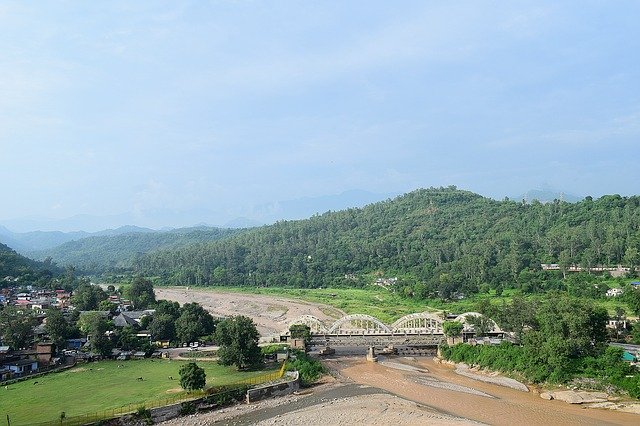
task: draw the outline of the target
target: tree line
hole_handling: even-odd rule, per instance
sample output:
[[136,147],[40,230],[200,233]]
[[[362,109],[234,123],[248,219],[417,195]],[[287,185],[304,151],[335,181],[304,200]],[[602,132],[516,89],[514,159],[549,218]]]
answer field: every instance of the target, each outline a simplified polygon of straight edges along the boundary
[[[604,196],[595,200],[589,197],[578,203],[556,201],[545,204],[537,202],[498,201],[452,187],[417,190],[394,199],[358,208],[318,215],[306,220],[278,222],[274,225],[248,230],[220,241],[197,243],[178,248],[147,253],[136,260],[133,273],[157,277],[163,283],[211,286],[219,285],[316,287],[325,286],[361,286],[369,283],[361,277],[365,274],[381,274],[401,277],[396,287],[408,295],[420,298],[437,297],[449,298],[459,293],[469,294],[517,287],[528,293],[555,290],[564,285],[564,277],[570,265],[589,267],[622,264],[635,269],[640,263],[640,197]],[[561,271],[541,271],[540,263],[558,263]]]

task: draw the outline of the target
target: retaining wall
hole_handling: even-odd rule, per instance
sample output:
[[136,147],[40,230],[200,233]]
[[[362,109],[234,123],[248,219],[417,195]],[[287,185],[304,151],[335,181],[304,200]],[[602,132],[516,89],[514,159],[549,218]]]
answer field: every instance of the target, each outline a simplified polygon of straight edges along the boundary
[[299,373],[295,371],[293,372],[287,372],[286,375],[289,380],[279,383],[261,386],[247,391],[246,402],[250,403],[271,397],[275,397],[287,395],[299,390],[300,384]]

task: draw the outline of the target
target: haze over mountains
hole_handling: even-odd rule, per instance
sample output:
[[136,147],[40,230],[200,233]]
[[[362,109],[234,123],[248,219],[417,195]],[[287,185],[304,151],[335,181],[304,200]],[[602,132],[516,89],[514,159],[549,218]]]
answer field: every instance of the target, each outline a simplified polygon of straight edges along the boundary
[[[246,216],[240,216],[224,221],[219,212],[203,209],[176,212],[168,209],[126,214],[105,216],[77,215],[69,218],[59,219],[34,218],[7,220],[0,222],[0,242],[22,253],[44,252],[71,241],[76,241],[91,237],[110,237],[134,233],[150,233],[177,230],[181,233],[190,232],[191,228],[196,227],[203,229],[230,229],[249,228],[274,223],[280,220],[294,220],[303,219],[329,211],[337,211],[355,207],[360,207],[394,197],[399,194],[390,194],[375,193],[362,190],[351,190],[339,194],[316,197],[306,197],[257,205],[243,212]],[[541,189],[533,189],[521,195],[509,198],[516,200],[549,202],[555,199],[570,202],[578,202],[581,197],[559,191],[543,185]],[[222,222],[216,222],[214,218],[220,218]]]

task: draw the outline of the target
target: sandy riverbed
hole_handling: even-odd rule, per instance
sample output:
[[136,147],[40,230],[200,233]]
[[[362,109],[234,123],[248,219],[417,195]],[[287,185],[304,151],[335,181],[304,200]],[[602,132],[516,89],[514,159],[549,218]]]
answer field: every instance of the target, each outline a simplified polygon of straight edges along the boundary
[[157,288],[155,291],[157,299],[163,299],[180,302],[180,304],[197,302],[215,316],[223,316],[242,315],[252,318],[256,324],[261,336],[265,337],[288,329],[289,322],[303,315],[311,315],[321,320],[330,322],[345,315],[343,311],[327,305],[315,304],[303,301],[283,298],[274,296],[242,294],[209,290],[178,288]]
[[[310,394],[293,396],[265,401],[252,406],[242,405],[210,413],[172,420],[169,425],[231,424],[236,425],[271,424],[399,424],[448,424],[481,423],[499,425],[635,425],[640,424],[640,415],[601,409],[590,409],[555,400],[549,401],[543,399],[534,391],[524,392],[490,383],[486,383],[456,374],[453,366],[435,363],[431,358],[381,358],[381,363],[368,363],[361,357],[324,360],[337,379],[313,389]],[[331,320],[344,314],[331,307],[273,296],[176,289],[157,289],[157,297],[181,302],[198,302],[215,315],[245,315],[253,318],[263,335],[287,329],[288,322],[302,315],[313,315],[324,320]]]

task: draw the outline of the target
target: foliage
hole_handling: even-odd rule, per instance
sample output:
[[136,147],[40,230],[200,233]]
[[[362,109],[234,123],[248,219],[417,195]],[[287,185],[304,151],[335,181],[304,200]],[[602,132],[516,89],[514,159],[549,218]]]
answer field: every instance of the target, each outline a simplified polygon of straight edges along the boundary
[[[481,292],[517,289],[526,295],[567,289],[563,274],[569,278],[580,274],[566,272],[569,266],[617,265],[633,258],[634,249],[640,248],[640,197],[605,196],[596,200],[588,199],[574,204],[558,201],[545,204],[493,200],[451,187],[416,190],[392,200],[374,204],[358,209],[330,212],[301,221],[285,221],[240,233],[224,240],[185,246],[179,249],[156,251],[140,257],[136,263],[136,271],[145,275],[161,277],[164,282],[188,285],[288,286],[309,288],[349,286],[361,287],[374,281],[361,278],[366,274],[400,277],[393,288],[397,293],[418,299],[459,297]],[[570,281],[569,290],[576,296],[600,296],[603,290],[592,286],[579,286]],[[540,263],[558,263],[562,257],[562,271],[541,271]]]
[[106,332],[111,328],[111,324],[107,320],[100,311],[84,312],[78,320],[78,325],[81,331],[87,335],[92,351],[93,351],[104,356],[109,356],[113,345],[110,339],[106,336]]
[[[442,347],[441,352],[445,358],[458,362],[464,362],[507,372],[517,371],[533,382],[543,382],[564,383],[579,374],[600,371],[599,375],[608,374],[609,381],[614,375],[607,372],[609,367],[620,371],[623,365],[620,359],[620,354],[607,346],[605,328],[608,317],[606,311],[589,301],[572,298],[566,295],[553,294],[539,300],[527,309],[533,308],[533,320],[527,322],[528,330],[522,333],[522,345],[515,345],[505,342],[498,346],[479,345],[473,346],[463,344]],[[514,300],[515,306],[521,306],[522,301]],[[508,330],[511,323],[507,322],[504,327]],[[513,305],[505,311],[513,311]]]
[[37,321],[32,311],[27,311],[8,306],[0,309],[0,340],[14,349],[21,349],[30,346],[33,340],[33,327],[37,325]]
[[135,309],[140,310],[146,309],[156,303],[154,290],[152,282],[142,277],[138,277],[133,280],[132,285],[125,287],[125,296],[130,299]]
[[200,227],[196,228],[185,228],[162,232],[145,233],[141,232],[110,236],[95,236],[65,243],[52,249],[38,251],[31,254],[34,258],[39,259],[53,258],[59,263],[64,265],[71,264],[79,268],[83,273],[96,275],[107,272],[121,273],[130,271],[137,260],[141,255],[159,250],[183,247],[190,244],[217,240],[222,239],[240,232],[242,230]]
[[292,339],[303,339],[306,347],[310,344],[311,340],[311,331],[309,326],[304,324],[294,324],[289,327],[290,334]]
[[151,334],[155,339],[160,340],[171,340],[175,339],[176,334],[175,327],[175,321],[173,317],[167,314],[158,314],[156,313],[153,317],[148,327]]
[[107,294],[98,286],[89,284],[82,284],[74,290],[72,298],[72,303],[77,310],[82,311],[91,311],[98,310],[100,303],[108,298]]
[[192,362],[184,365],[179,369],[180,380],[180,384],[182,388],[188,391],[196,390],[204,388],[206,383],[206,374],[204,369],[200,368],[196,363]]
[[275,354],[279,352],[288,347],[288,345],[286,344],[269,344],[271,345],[263,346],[261,347],[261,351],[264,355],[268,355]]
[[293,352],[293,358],[287,361],[286,367],[287,371],[299,371],[302,386],[309,386],[317,381],[322,375],[326,373],[326,369],[321,362],[311,357],[302,351],[297,350]]
[[179,341],[185,343],[194,342],[199,340],[203,336],[212,334],[216,328],[216,323],[212,316],[197,303],[187,303],[182,306],[180,310],[180,315],[175,322],[175,332]]
[[67,321],[62,313],[59,309],[49,309],[46,313],[46,317],[45,330],[48,335],[50,340],[54,343],[58,349],[64,349],[66,346],[66,340],[75,334],[75,330]]
[[443,324],[443,328],[444,334],[448,337],[453,337],[453,338],[457,337],[461,335],[463,330],[463,324],[457,321],[445,321]]
[[254,368],[260,365],[263,361],[263,356],[258,346],[259,334],[252,319],[244,316],[236,316],[220,321],[215,332],[215,341],[221,346],[218,352],[219,358],[219,362],[223,365],[234,365],[239,369]]

